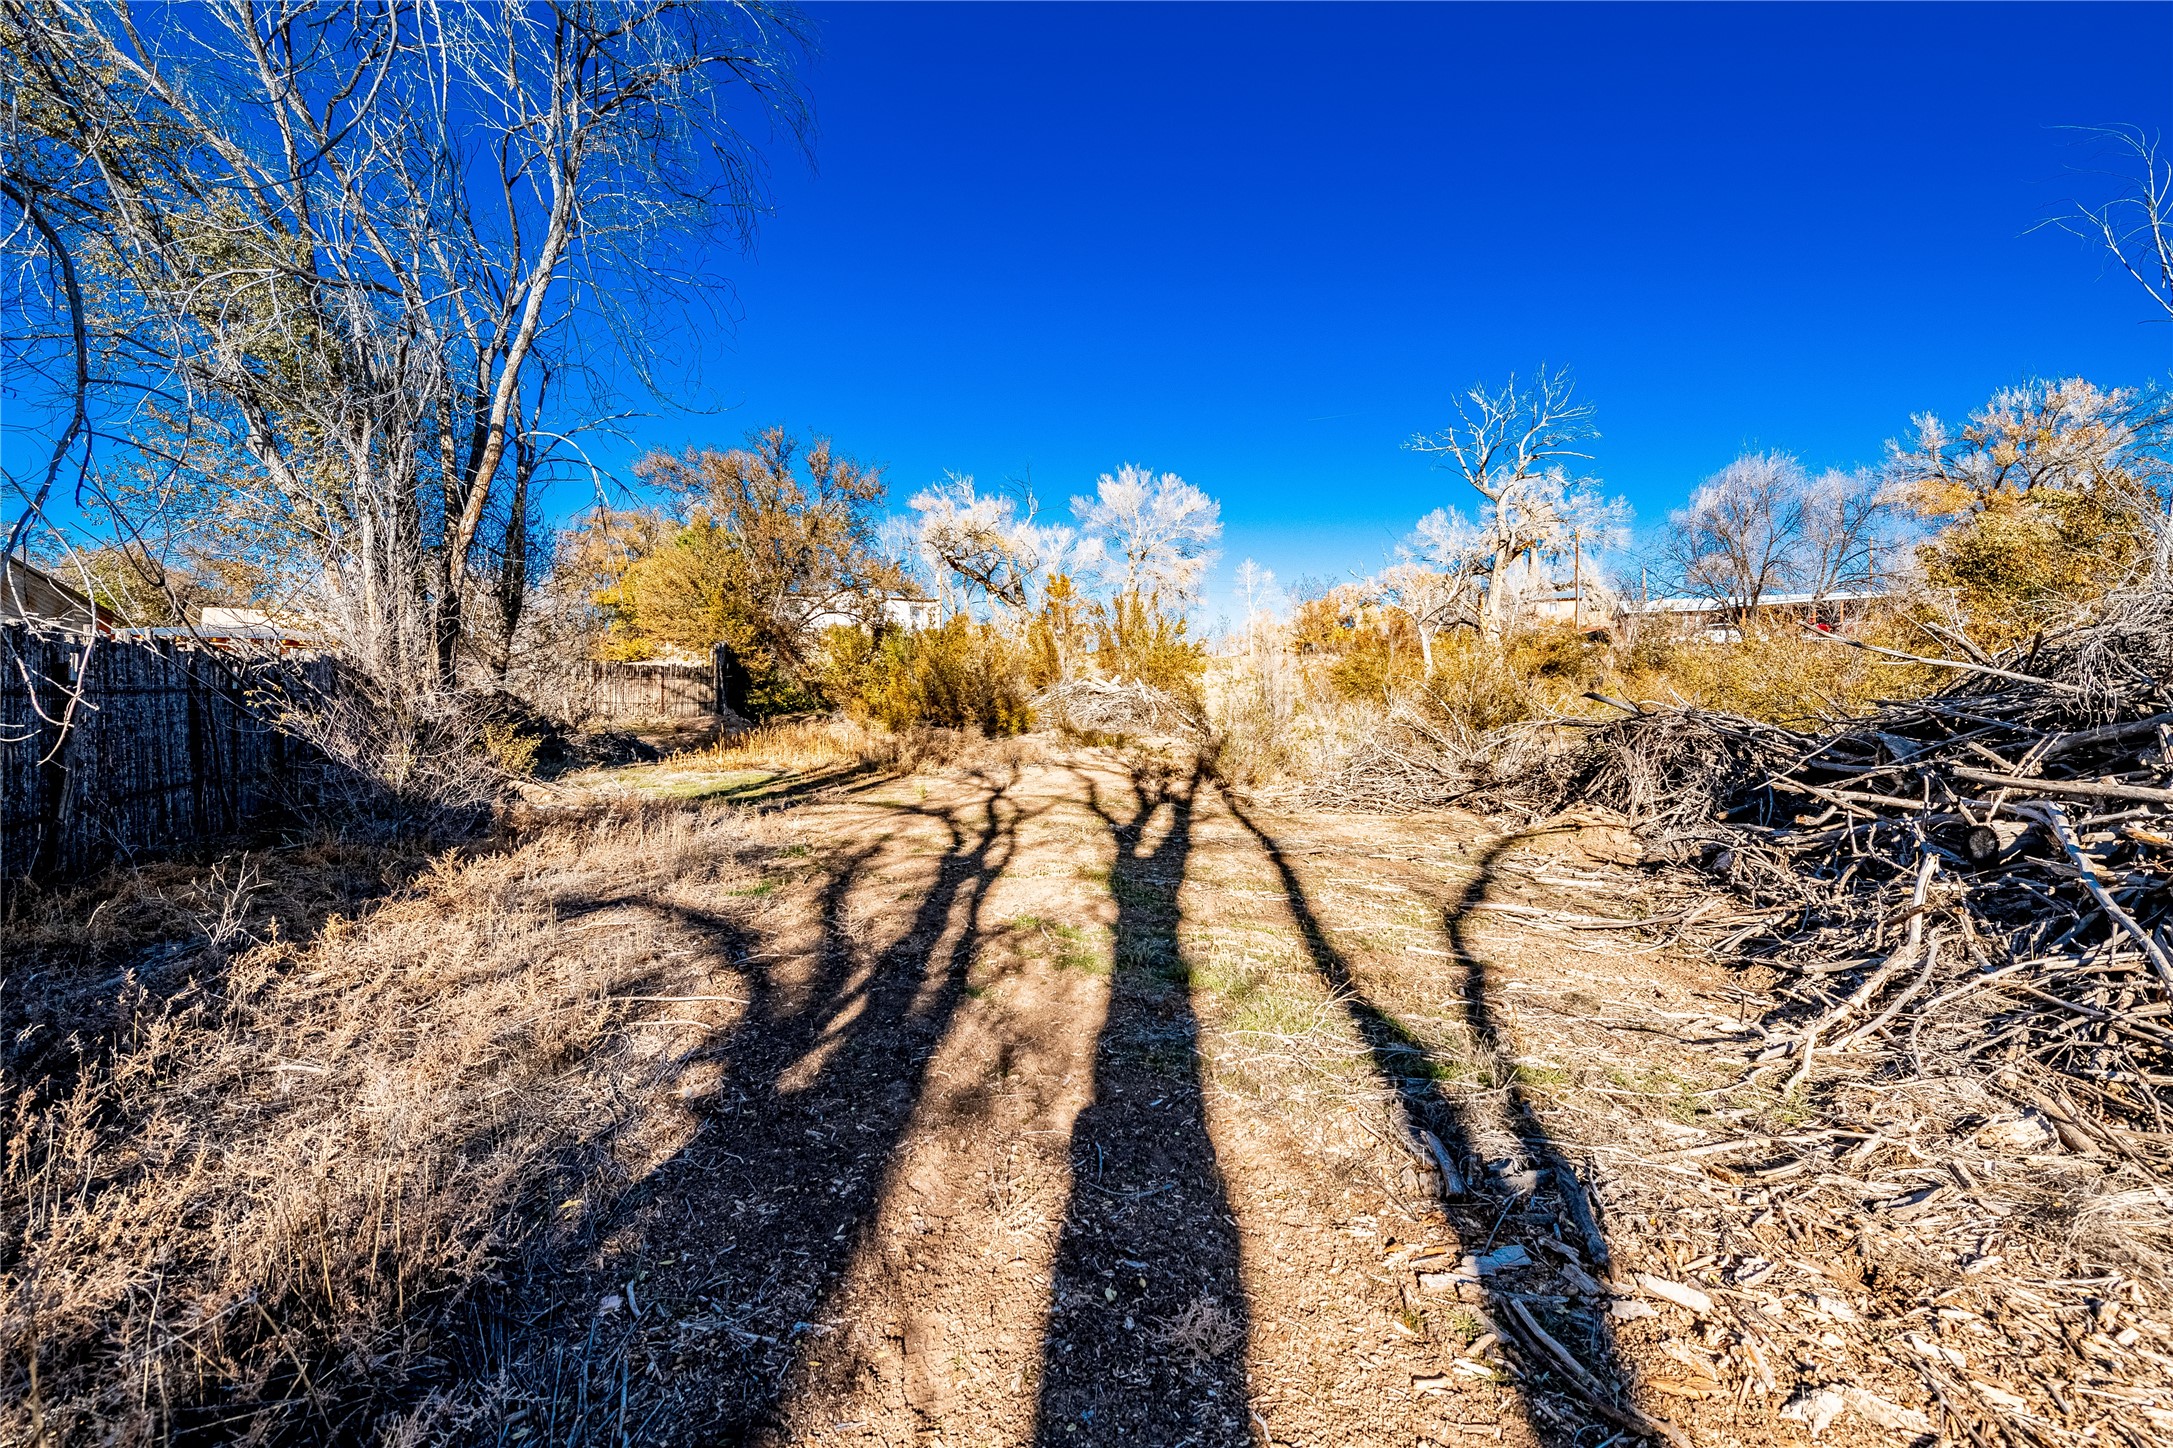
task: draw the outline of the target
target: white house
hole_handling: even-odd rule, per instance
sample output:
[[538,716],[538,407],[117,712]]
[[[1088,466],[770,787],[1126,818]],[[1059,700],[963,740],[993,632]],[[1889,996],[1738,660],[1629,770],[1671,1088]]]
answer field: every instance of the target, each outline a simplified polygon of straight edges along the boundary
[[[885,596],[881,601],[884,620],[889,624],[906,630],[919,630],[934,627],[938,622],[938,607],[935,600],[913,595]],[[862,622],[860,615],[830,605],[809,616],[804,626],[815,633],[832,627],[856,625]]]

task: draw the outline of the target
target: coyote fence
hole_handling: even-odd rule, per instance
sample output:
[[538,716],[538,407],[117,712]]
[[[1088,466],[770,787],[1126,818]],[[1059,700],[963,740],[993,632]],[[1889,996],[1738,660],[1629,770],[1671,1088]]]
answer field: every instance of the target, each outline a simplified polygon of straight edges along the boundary
[[143,643],[39,631],[17,623],[0,629],[0,888],[30,877],[69,876],[235,834],[314,796],[324,764],[316,750],[271,723],[273,703],[283,690],[328,693],[338,684],[334,659],[247,661],[165,641]]
[[745,712],[747,675],[731,649],[718,644],[707,663],[695,664],[598,662],[588,666],[589,707],[599,717],[619,719],[716,718],[735,719]]

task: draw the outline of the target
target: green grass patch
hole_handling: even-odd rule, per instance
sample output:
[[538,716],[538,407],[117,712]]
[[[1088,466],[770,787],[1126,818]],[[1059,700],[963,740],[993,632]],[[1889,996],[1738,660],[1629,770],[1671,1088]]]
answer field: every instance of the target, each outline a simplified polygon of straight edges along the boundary
[[1008,922],[1022,954],[1048,961],[1060,969],[1100,975],[1109,973],[1109,968],[1089,931],[1077,926],[1032,915],[1021,915]]
[[1607,1068],[1604,1074],[1610,1086],[1654,1099],[1671,1119],[1681,1124],[1694,1124],[1698,1118],[1709,1114],[1710,1108],[1704,1093],[1713,1085],[1711,1081],[1678,1073],[1669,1069],[1635,1070],[1617,1066]]

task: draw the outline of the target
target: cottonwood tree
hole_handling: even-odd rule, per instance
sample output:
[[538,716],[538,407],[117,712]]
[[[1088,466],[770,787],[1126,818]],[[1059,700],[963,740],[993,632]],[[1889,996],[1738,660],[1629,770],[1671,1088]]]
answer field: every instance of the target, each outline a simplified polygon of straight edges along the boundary
[[1038,503],[1028,487],[1011,494],[977,492],[973,477],[955,474],[915,495],[909,503],[920,519],[916,541],[946,588],[954,578],[971,594],[977,593],[1018,617],[1038,610],[1047,580],[1063,571],[1074,550],[1077,535],[1070,527],[1037,523]]
[[1200,581],[1216,555],[1213,546],[1222,532],[1218,503],[1172,472],[1155,476],[1151,470],[1127,464],[1114,473],[1100,476],[1095,497],[1074,497],[1071,504],[1083,532],[1082,560],[1121,570],[1114,583],[1119,596],[1142,595],[1169,603],[1195,599]]
[[1815,598],[1875,586],[1880,576],[1879,553],[1890,509],[1878,474],[1830,470],[1814,478],[1793,455],[1775,451],[1742,455],[1701,484],[1686,507],[1672,514],[1663,552],[1689,592],[1723,605],[1748,624],[1771,594],[1790,590],[1807,592]]
[[1886,570],[1880,555],[1892,542],[1892,509],[1881,474],[1872,469],[1828,470],[1811,480],[1804,494],[1801,535],[1796,574],[1799,586],[1820,600],[1839,593],[1871,591],[1880,586]]
[[1438,457],[1480,495],[1481,505],[1475,523],[1451,507],[1421,521],[1422,535],[1430,528],[1455,543],[1453,553],[1484,589],[1483,628],[1493,638],[1507,630],[1517,594],[1540,583],[1540,560],[1581,548],[1578,517],[1612,506],[1598,499],[1596,480],[1571,474],[1570,464],[1590,459],[1581,446],[1597,436],[1591,404],[1577,401],[1568,373],[1541,368],[1528,385],[1512,377],[1498,390],[1475,384],[1457,400],[1455,421],[1441,431],[1412,437],[1406,448]]
[[1686,507],[1672,514],[1665,551],[1690,593],[1724,605],[1748,624],[1766,596],[1786,589],[1798,576],[1805,524],[1804,504],[1809,480],[1798,460],[1786,453],[1769,452],[1742,455],[1698,486]]
[[[385,683],[414,690],[450,682],[485,516],[524,520],[538,452],[568,436],[541,417],[540,358],[556,357],[570,380],[603,376],[615,345],[621,368],[645,379],[657,339],[634,334],[691,280],[667,259],[715,238],[743,240],[761,206],[759,152],[734,118],[741,108],[795,137],[805,122],[792,71],[801,32],[789,9],[665,0],[257,5],[243,0],[146,12],[100,0],[5,0],[1,110],[9,163],[4,197],[43,250],[53,389],[69,418],[42,479],[13,480],[30,515],[47,502],[66,449],[92,439],[133,444],[164,487],[195,490],[225,526],[250,528],[307,576],[316,609],[355,660]],[[499,571],[501,589],[526,571],[519,556]],[[559,397],[592,412],[594,398],[570,387]]]

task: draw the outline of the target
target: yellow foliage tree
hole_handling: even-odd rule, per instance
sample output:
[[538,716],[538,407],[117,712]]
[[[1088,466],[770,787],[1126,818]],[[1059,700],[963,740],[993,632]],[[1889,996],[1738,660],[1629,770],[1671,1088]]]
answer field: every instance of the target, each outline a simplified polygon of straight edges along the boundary
[[885,493],[878,469],[861,466],[819,438],[807,449],[780,428],[750,435],[748,448],[651,455],[636,466],[638,475],[673,501],[671,508],[602,515],[567,550],[565,564],[591,581],[591,598],[607,619],[604,656],[625,659],[704,653],[719,642],[732,648],[753,677],[755,706],[768,710],[809,706],[824,664],[818,649],[822,620],[840,613],[880,625],[882,597],[901,586],[901,572],[876,544],[876,511]]
[[2150,537],[2146,512],[2154,505],[2130,392],[2101,390],[2080,378],[2004,389],[1952,436],[1935,416],[1919,415],[1915,447],[1891,449],[1887,471],[1899,498],[1920,516],[1945,525],[1918,552],[1928,583],[1955,596],[1975,629],[1991,642],[2008,643],[2070,616],[2117,584],[2141,557]]

